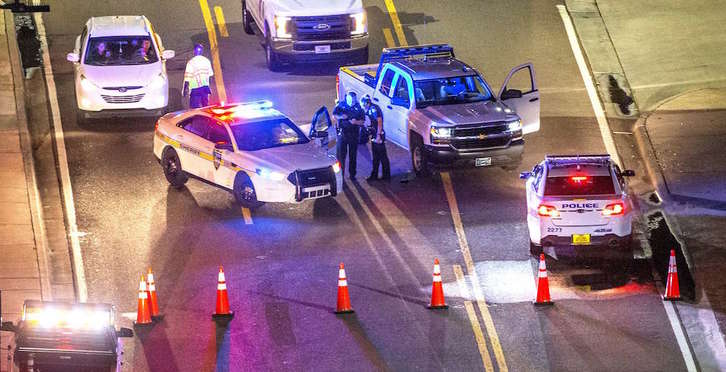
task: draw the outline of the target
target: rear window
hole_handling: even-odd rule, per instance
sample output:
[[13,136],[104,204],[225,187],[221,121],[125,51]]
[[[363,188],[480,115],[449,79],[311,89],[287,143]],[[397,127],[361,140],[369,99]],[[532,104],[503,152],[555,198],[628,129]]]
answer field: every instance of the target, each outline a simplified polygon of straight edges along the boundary
[[565,177],[550,177],[546,178],[544,194],[550,196],[595,195],[615,194],[613,179],[609,176],[585,176],[575,177],[567,176]]

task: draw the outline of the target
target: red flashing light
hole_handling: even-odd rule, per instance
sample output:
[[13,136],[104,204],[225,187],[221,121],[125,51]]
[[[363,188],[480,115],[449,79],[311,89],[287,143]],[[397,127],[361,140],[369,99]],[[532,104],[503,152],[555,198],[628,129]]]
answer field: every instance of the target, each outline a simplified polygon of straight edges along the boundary
[[570,180],[575,183],[579,183],[578,184],[588,180],[588,177],[586,176],[573,176],[569,178],[571,179]]
[[542,204],[540,204],[537,209],[537,212],[539,216],[548,217],[559,217],[560,215],[556,208],[556,207],[548,205]]
[[605,216],[614,216],[623,215],[625,212],[625,207],[623,202],[618,202],[610,204],[609,204],[604,207],[601,213]]

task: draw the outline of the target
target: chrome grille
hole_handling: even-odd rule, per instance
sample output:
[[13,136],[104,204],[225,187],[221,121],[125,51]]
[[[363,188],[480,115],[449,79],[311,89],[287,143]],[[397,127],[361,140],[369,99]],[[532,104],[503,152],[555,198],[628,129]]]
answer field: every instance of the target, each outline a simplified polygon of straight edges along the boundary
[[352,18],[347,14],[342,15],[321,16],[303,17],[293,17],[292,24],[292,31],[295,40],[300,41],[332,40],[349,39],[352,22]]
[[507,124],[502,122],[496,123],[479,124],[471,125],[464,125],[455,127],[453,135],[455,137],[477,137],[481,135],[485,135],[486,136],[490,135],[499,134],[506,132],[508,128]]
[[480,139],[470,139],[452,140],[451,145],[456,149],[466,150],[469,149],[480,149],[489,148],[504,147],[508,145],[510,141],[510,138],[505,136],[506,137],[499,137]]
[[141,93],[143,94],[131,95],[116,96],[108,95],[101,95],[105,102],[110,103],[116,104],[135,103],[139,102],[143,98],[145,94]]

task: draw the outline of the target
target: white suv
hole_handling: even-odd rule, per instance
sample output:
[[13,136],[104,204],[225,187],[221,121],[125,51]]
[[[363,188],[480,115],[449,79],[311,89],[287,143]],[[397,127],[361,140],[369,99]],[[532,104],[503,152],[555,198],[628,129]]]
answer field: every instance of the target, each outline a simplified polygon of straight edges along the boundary
[[78,107],[78,121],[81,123],[90,117],[130,115],[148,115],[157,116],[162,114],[168,103],[168,81],[165,62],[176,54],[171,50],[164,50],[159,35],[153,32],[152,26],[145,16],[106,16],[89,18],[81,34],[76,38],[74,51],[67,54],[67,60],[74,64],[76,98]]
[[527,219],[531,244],[530,249],[532,254],[539,255],[543,246],[550,246],[562,249],[568,249],[570,253],[611,253],[606,251],[580,252],[597,250],[593,246],[605,246],[627,252],[630,248],[633,208],[624,178],[635,175],[631,169],[623,171],[611,160],[609,155],[577,155],[555,156],[548,155],[543,162],[536,165],[531,172],[523,172],[519,177],[526,180],[527,209]]

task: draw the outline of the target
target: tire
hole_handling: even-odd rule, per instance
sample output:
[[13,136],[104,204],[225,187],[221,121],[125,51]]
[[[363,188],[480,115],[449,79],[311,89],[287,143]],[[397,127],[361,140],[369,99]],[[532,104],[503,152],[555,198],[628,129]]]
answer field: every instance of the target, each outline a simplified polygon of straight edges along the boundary
[[254,30],[252,26],[254,22],[254,21],[252,17],[247,10],[246,5],[246,1],[242,1],[242,14],[243,28],[246,34],[250,35],[254,35]]
[[235,198],[240,205],[251,210],[261,207],[264,203],[257,200],[255,188],[250,178],[243,172],[238,172],[238,173],[235,179],[233,191]]
[[429,168],[427,156],[423,144],[423,140],[417,135],[413,135],[411,141],[410,151],[411,157],[411,164],[412,168],[417,176],[427,175],[429,172]]
[[161,163],[165,177],[171,186],[178,189],[184,186],[184,185],[188,180],[188,175],[182,170],[180,161],[175,150],[169,147],[163,151]]
[[538,258],[543,252],[543,248],[541,245],[537,245],[534,243],[530,241],[530,254]]
[[265,29],[266,36],[265,51],[266,63],[269,70],[273,72],[278,72],[282,70],[282,64],[280,60],[279,56],[274,50],[272,46],[272,42],[271,40],[269,27],[266,26]]

